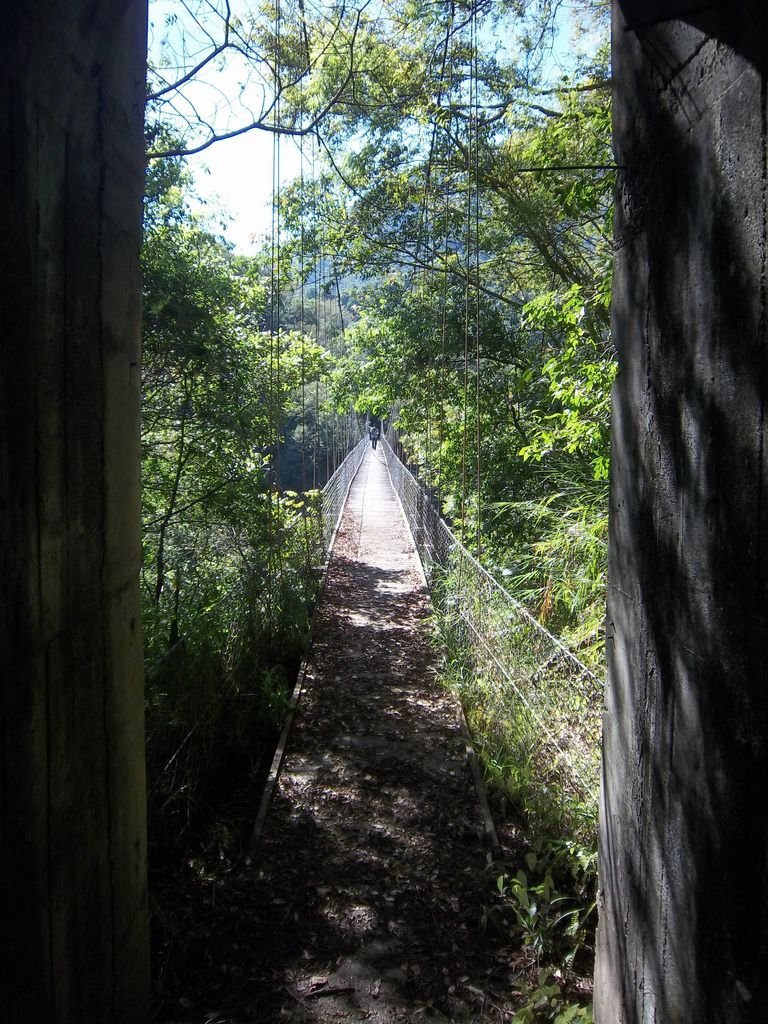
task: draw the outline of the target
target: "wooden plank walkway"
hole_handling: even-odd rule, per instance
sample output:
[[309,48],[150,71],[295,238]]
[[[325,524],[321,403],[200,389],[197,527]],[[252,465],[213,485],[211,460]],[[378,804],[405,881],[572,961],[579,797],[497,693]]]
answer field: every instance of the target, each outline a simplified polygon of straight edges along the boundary
[[248,936],[254,1020],[347,1021],[494,1020],[484,992],[492,974],[506,972],[480,932],[480,915],[492,889],[484,827],[455,702],[437,682],[429,632],[430,605],[414,547],[379,449],[368,453],[354,482],[335,543],[303,690],[271,804],[253,856],[252,899],[260,906],[261,934]]

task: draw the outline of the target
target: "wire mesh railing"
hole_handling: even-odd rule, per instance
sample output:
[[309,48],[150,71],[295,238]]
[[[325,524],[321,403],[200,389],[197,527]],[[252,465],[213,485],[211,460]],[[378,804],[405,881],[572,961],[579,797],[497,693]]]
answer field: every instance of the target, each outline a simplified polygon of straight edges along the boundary
[[494,578],[458,540],[440,516],[435,502],[384,439],[383,445],[391,478],[409,524],[451,652],[461,651],[462,671],[492,748],[514,752],[514,762],[500,766],[509,774],[530,772],[543,795],[562,797],[569,806],[586,806],[590,814],[595,809],[598,794],[603,680],[543,626]]
[[363,436],[338,467],[321,492],[322,531],[326,552],[330,547],[343,510],[350,487],[364,457],[367,445],[367,438]]

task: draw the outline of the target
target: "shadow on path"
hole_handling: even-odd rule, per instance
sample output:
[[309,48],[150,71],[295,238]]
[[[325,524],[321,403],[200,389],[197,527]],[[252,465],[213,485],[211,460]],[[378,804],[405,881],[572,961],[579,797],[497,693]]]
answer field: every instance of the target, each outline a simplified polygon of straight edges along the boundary
[[211,992],[213,1020],[264,1021],[338,1021],[500,1020],[487,995],[488,989],[508,988],[509,957],[491,947],[480,929],[481,912],[492,886],[481,818],[454,700],[438,683],[428,635],[430,609],[415,551],[380,454],[369,452],[354,483],[336,539],[305,684],[272,804],[252,860],[217,898],[227,913],[210,918],[223,979]]

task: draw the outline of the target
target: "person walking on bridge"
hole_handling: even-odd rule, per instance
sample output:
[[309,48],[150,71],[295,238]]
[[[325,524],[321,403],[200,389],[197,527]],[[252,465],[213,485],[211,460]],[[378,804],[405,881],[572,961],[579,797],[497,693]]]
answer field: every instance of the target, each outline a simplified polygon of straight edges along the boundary
[[380,431],[378,425],[372,424],[369,430],[369,436],[373,450],[376,450],[378,440],[380,436]]

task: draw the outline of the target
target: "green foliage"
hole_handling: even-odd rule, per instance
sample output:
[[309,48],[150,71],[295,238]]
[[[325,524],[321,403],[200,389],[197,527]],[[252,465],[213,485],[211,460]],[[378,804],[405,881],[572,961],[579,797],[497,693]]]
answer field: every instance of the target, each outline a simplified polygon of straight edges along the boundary
[[555,963],[571,971],[579,956],[589,964],[594,952],[593,945],[596,920],[596,855],[593,849],[584,849],[574,839],[554,841],[539,838],[524,856],[525,867],[512,865],[495,879],[499,901],[493,909],[499,909],[503,923],[533,956],[537,964],[544,962]]
[[[345,178],[324,183],[322,213],[337,269],[366,279],[351,292],[355,322],[346,334],[347,350],[334,375],[333,390],[340,408],[351,402],[359,411],[397,408],[396,424],[410,460],[436,495],[460,536],[473,546],[479,533],[484,564],[503,577],[542,620],[580,645],[595,664],[601,657],[597,614],[604,593],[610,393],[616,366],[608,335],[610,289],[612,169],[608,75],[604,53],[585,64],[584,75],[541,90],[511,62],[473,57],[466,39],[442,22],[451,76],[439,64],[417,82],[398,118],[368,110],[365,137],[346,154],[334,154]],[[499,120],[479,121],[476,137],[469,138],[467,100],[461,86],[470,70],[478,75],[478,92],[488,110],[498,98]],[[440,22],[440,12],[416,7],[411,59]],[[478,149],[473,177],[467,174],[468,146]],[[508,102],[514,82],[516,103]]]
[[[545,88],[511,60],[474,58],[466,37],[454,36],[443,21],[449,75],[434,62],[397,117],[369,110],[366,132],[347,153],[333,152],[345,180],[324,182],[323,212],[338,271],[356,275],[350,293],[356,321],[346,334],[347,350],[333,377],[337,406],[380,411],[390,409],[411,464],[434,493],[458,535],[543,624],[566,639],[599,677],[603,672],[602,623],[605,591],[610,395],[616,370],[609,329],[613,170],[610,143],[610,92],[605,51],[596,54],[570,79]],[[531,713],[500,681],[452,609],[454,579],[437,598],[439,624],[451,682],[459,693],[487,771],[532,835],[559,841],[571,835],[590,850],[595,840],[594,776],[598,756],[600,696],[556,675],[528,697],[556,735],[566,735],[590,785],[574,789]],[[415,5],[413,53],[440,22],[440,11]],[[482,107],[473,137],[465,84],[476,71]],[[537,910],[535,927],[544,932],[557,917],[548,911]]]
[[[591,494],[584,487],[572,486],[567,491],[554,491],[542,498],[525,502],[497,503],[499,514],[519,516],[533,533],[528,547],[517,553],[514,575],[510,574],[514,591],[535,613],[540,621],[559,634],[598,675],[603,672],[603,646],[602,631],[604,614],[608,519],[607,508],[607,485],[602,485]],[[565,481],[561,478],[552,480],[552,487],[562,486]]]
[[521,994],[524,1004],[517,1010],[512,1018],[512,1024],[573,1024],[593,1024],[594,1019],[591,1006],[573,1002],[563,994],[561,979],[556,971],[544,969],[539,973],[536,983],[532,985],[526,983],[520,986]]
[[576,840],[560,841],[539,837],[521,859],[523,865],[509,864],[501,874],[496,874],[494,900],[484,911],[485,926],[495,928],[521,944],[532,958],[533,971],[521,976],[516,985],[522,1002],[512,1019],[520,1024],[548,1021],[557,1024],[574,1021],[592,1024],[591,1006],[585,1004],[583,998],[576,1000],[568,989],[568,979],[576,974],[590,973],[594,956],[594,934],[596,923],[596,853],[579,845]]
[[[558,83],[543,81],[536,44],[554,34],[558,4],[479,1],[469,6],[400,0],[375,14],[367,5],[341,7],[333,20],[287,0],[279,27],[276,9],[259,8],[238,28],[241,51],[280,94],[279,114],[289,131],[321,117],[326,160],[317,173],[281,189],[279,275],[285,289],[305,284],[316,292],[312,310],[267,288],[266,260],[240,261],[187,211],[183,168],[172,160],[153,164],[150,175],[145,268],[147,317],[144,434],[146,527],[143,572],[150,660],[149,717],[167,731],[156,747],[165,808],[182,817],[201,796],[197,785],[222,734],[267,730],[279,717],[314,595],[317,536],[311,500],[273,491],[288,441],[316,457],[334,446],[322,409],[393,420],[410,460],[465,543],[540,621],[565,638],[600,676],[606,555],[610,393],[616,370],[609,335],[612,171],[608,50],[601,46]],[[460,695],[487,772],[525,826],[531,847],[523,862],[504,867],[487,921],[518,938],[539,968],[535,984],[526,983],[515,1021],[590,1021],[590,1010],[564,996],[563,976],[589,955],[594,915],[595,769],[600,696],[557,667],[542,681],[538,664],[523,664],[524,701],[504,686],[456,611],[458,600],[481,601],[450,573],[436,585],[437,617],[451,681]],[[561,738],[588,782],[573,782],[555,750]],[[584,3],[590,34],[605,28],[605,4]],[[491,32],[517,38],[518,48],[485,46]],[[155,149],[179,148],[160,128]],[[501,633],[513,629],[500,612],[491,625]],[[557,736],[554,747],[542,737],[541,721]],[[306,409],[307,384],[315,391],[314,409]]]
[[[489,781],[503,797],[513,817],[525,828],[526,834],[558,840],[575,839],[586,848],[594,848],[597,838],[597,789],[599,778],[601,703],[600,687],[592,677],[579,675],[554,656],[549,646],[546,654],[537,653],[533,630],[512,623],[509,611],[497,618],[483,596],[477,595],[478,621],[471,630],[458,606],[473,601],[466,578],[462,581],[463,595],[455,597],[442,581],[435,590],[437,635],[445,655],[444,680],[461,701],[481,761]],[[518,660],[510,642],[496,643],[495,660],[485,648],[504,627],[523,653]],[[479,619],[485,620],[482,643],[477,637]],[[498,658],[505,662],[506,675],[499,670]]]
[[143,259],[145,298],[142,443],[144,520],[142,578],[147,676],[147,718],[151,824],[155,838],[167,837],[205,817],[206,809],[230,775],[260,771],[280,721],[306,640],[318,585],[317,571],[322,547],[317,496],[277,490],[280,454],[286,442],[286,410],[302,389],[313,386],[332,369],[330,356],[318,343],[299,331],[265,330],[266,293],[257,264],[238,257],[189,212],[186,200],[189,185],[180,161],[169,160],[153,163],[148,180]]
[[527,846],[516,861],[494,865],[494,894],[482,914],[484,925],[496,929],[527,953],[539,979],[533,982],[529,970],[521,979],[519,1021],[554,1020],[560,1015],[573,1013],[573,1019],[590,1019],[580,1001],[569,1003],[567,979],[591,971],[595,917],[596,864],[600,726],[602,704],[600,683],[512,602],[467,557],[459,558],[454,548],[452,571],[433,571],[431,580],[438,645],[445,655],[444,678],[462,702],[476,748],[497,801],[518,826]]
[[[616,364],[604,340],[595,337],[589,330],[589,322],[594,322],[581,285],[573,284],[563,296],[553,292],[542,293],[524,305],[522,325],[527,329],[558,340],[551,353],[541,366],[542,380],[547,389],[550,405],[545,414],[539,413],[528,428],[529,440],[518,453],[525,459],[540,462],[552,457],[567,456],[573,476],[574,469],[584,475],[588,466],[595,481],[607,480],[609,460],[608,424],[611,388],[616,371]],[[601,296],[600,304],[592,306],[592,312],[601,309],[605,299]]]
[[[284,496],[279,509],[273,510],[273,534],[261,547],[261,563],[255,564],[258,548],[228,557],[236,583],[214,578],[215,571],[225,565],[222,552],[199,565],[186,594],[148,604],[145,619],[148,652],[165,651],[148,667],[147,696],[148,759],[152,832],[157,841],[206,819],[209,807],[235,778],[264,772],[269,761],[271,745],[282,721],[299,662],[304,651],[319,583],[317,568],[321,546],[317,504]],[[250,568],[244,563],[243,554],[252,560]],[[275,553],[279,544],[280,564]]]

